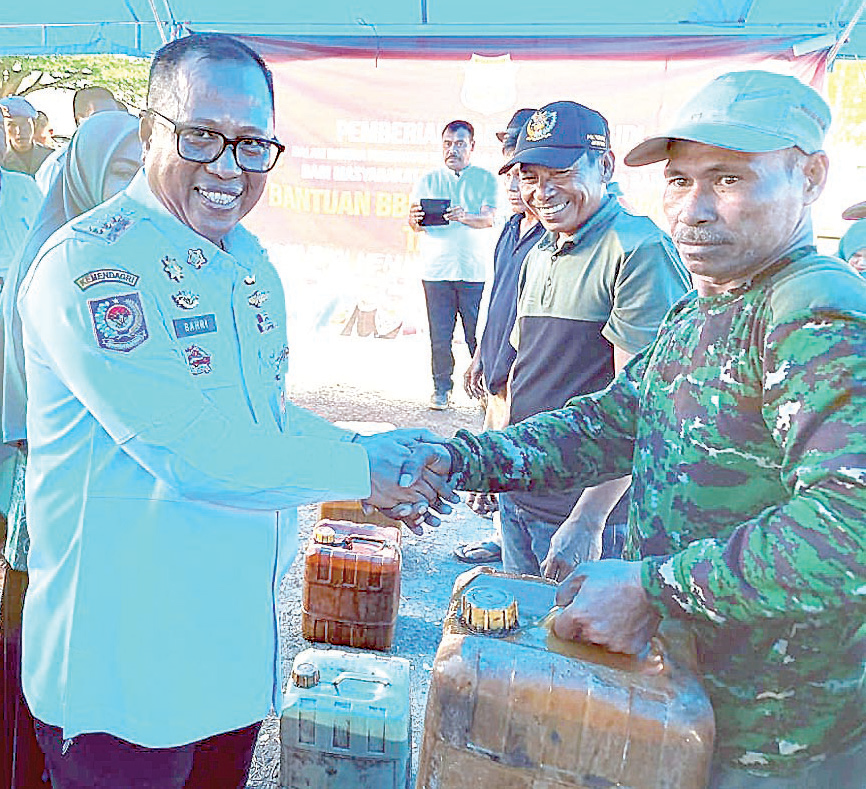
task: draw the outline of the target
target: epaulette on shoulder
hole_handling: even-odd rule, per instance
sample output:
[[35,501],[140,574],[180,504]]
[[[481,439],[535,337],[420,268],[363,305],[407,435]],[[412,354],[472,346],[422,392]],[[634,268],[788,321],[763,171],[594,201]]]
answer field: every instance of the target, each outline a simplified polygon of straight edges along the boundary
[[73,230],[79,233],[98,238],[109,244],[114,242],[130,228],[137,220],[132,211],[125,209],[102,213],[97,212],[85,219],[72,225]]

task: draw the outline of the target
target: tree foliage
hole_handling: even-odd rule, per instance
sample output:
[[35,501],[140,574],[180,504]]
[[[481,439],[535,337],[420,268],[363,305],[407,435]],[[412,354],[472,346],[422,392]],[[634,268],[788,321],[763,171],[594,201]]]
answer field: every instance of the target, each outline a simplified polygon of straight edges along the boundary
[[836,140],[862,147],[866,141],[866,69],[861,61],[837,61],[834,65],[834,70],[829,76],[827,88],[828,99],[833,109],[832,131]]
[[132,108],[142,108],[144,104],[149,66],[149,60],[119,55],[65,56],[54,55],[50,56],[0,56],[0,97],[15,95],[25,96],[46,88],[78,90],[76,89],[97,85],[108,88],[114,95]]

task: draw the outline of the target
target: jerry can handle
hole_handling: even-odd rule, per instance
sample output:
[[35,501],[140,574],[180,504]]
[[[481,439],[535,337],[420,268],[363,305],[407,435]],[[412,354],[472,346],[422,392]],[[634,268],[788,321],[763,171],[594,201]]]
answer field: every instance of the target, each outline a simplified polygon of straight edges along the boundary
[[368,536],[351,534],[344,537],[340,544],[351,550],[353,541],[356,541],[370,543],[378,545],[382,548],[386,548],[395,544],[390,540]]
[[386,687],[390,687],[391,683],[389,680],[379,677],[374,676],[357,674],[350,672],[343,672],[332,681],[332,683],[339,692],[339,686],[343,681],[350,680],[365,682],[371,682],[380,684]]

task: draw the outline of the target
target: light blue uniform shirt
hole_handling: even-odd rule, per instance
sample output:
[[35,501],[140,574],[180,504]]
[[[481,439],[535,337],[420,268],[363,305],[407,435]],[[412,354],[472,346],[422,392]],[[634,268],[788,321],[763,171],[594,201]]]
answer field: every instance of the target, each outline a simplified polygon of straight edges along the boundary
[[26,504],[31,535],[30,580],[24,611],[23,686],[34,717],[63,728],[65,738],[99,730],[150,748],[175,746],[250,724],[266,716],[280,691],[276,605],[278,584],[296,554],[296,505],[369,495],[369,465],[363,448],[346,440],[352,435],[283,400],[286,347],[284,298],[278,275],[254,237],[239,226],[224,238],[224,252],[178,221],[155,199],[141,172],[124,193],[60,229],[44,246],[21,287],[18,304],[22,320],[28,395]]
[[41,205],[43,197],[33,178],[25,174],[4,170],[0,172],[0,278],[5,279],[8,269],[20,252],[30,227]]
[[[28,233],[40,208],[43,198],[32,176],[0,169],[0,279],[5,280],[10,269],[16,261],[22,249]],[[12,479],[14,471],[15,451],[9,446],[0,445],[0,513],[7,516],[12,489]],[[2,373],[4,350],[3,329],[0,325],[0,381],[2,381]]]
[[[488,228],[472,228],[460,222],[450,222],[446,225],[426,227],[419,240],[423,267],[422,279],[433,281],[461,281],[484,282],[497,234]],[[411,203],[419,202],[421,198],[450,199],[452,207],[460,205],[470,214],[479,214],[483,205],[496,211],[499,192],[497,180],[493,174],[479,167],[468,165],[459,174],[444,166],[423,176],[412,192]]]

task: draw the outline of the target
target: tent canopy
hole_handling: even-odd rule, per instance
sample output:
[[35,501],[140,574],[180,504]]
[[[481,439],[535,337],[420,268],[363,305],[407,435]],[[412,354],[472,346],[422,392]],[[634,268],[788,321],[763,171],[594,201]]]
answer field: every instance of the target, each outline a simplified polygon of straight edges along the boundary
[[315,3],[261,4],[257,21],[249,4],[224,0],[44,0],[40,3],[5,3],[0,15],[0,54],[86,54],[113,53],[148,57],[166,40],[188,31],[215,31],[255,37],[264,45],[289,46],[282,53],[290,57],[315,57],[336,47],[353,53],[405,57],[407,52],[458,58],[480,49],[487,55],[509,51],[524,57],[561,57],[566,48],[569,53],[617,55],[617,41],[622,56],[641,57],[641,41],[649,41],[653,51],[668,50],[671,57],[692,57],[720,39],[742,41],[742,46],[775,51],[790,49],[797,55],[838,45],[840,57],[866,57],[866,21],[848,29],[864,10],[865,0],[670,0],[649,3],[644,0],[608,0],[604,3],[570,4],[566,15],[561,4],[503,3],[499,0],[320,0]]

